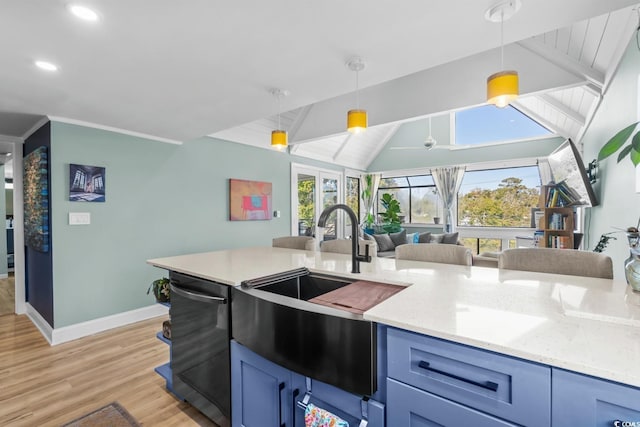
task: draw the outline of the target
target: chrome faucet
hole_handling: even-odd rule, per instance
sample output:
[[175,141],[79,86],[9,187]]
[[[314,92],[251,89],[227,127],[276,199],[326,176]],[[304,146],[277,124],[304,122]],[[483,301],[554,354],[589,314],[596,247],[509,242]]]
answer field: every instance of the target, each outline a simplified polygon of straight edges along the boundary
[[369,245],[365,245],[365,255],[358,255],[358,220],[353,210],[348,206],[344,204],[334,204],[324,209],[319,218],[318,223],[318,227],[324,228],[330,214],[337,209],[341,209],[348,213],[351,220],[352,233],[351,237],[352,243],[352,273],[360,273],[359,265],[360,261],[367,262],[371,262],[371,257],[369,254]]

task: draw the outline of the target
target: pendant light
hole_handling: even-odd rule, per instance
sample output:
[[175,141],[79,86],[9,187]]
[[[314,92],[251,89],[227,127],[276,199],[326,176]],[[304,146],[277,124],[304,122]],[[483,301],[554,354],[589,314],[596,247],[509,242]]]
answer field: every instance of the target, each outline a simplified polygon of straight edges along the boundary
[[506,0],[498,3],[487,10],[484,17],[491,22],[500,22],[501,28],[501,71],[493,74],[487,78],[487,102],[501,108],[505,107],[518,97],[519,93],[519,78],[516,70],[504,70],[504,46],[503,29],[504,21],[510,19],[519,9],[521,5],[520,0]]
[[367,129],[367,111],[359,108],[359,72],[365,68],[365,64],[360,57],[353,57],[346,64],[348,68],[356,73],[356,109],[348,110],[347,119],[347,131],[354,133],[360,133]]
[[277,129],[272,131],[271,136],[271,146],[276,149],[280,151],[284,150],[288,144],[288,136],[286,131],[282,130],[281,123],[281,98],[286,96],[290,93],[286,90],[276,89],[271,89],[271,94],[277,99],[278,109],[278,124]]

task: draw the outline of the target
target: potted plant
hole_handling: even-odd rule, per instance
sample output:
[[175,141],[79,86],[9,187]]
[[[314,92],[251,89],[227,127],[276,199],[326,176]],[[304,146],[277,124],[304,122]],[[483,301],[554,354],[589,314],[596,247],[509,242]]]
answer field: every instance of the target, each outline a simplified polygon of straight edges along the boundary
[[153,281],[147,291],[148,295],[153,289],[153,293],[157,302],[161,303],[170,301],[170,282],[168,278],[162,278]]
[[[601,149],[598,155],[598,161],[603,160],[619,150],[629,139],[640,122],[635,122],[615,134]],[[619,163],[622,159],[628,155],[635,167],[640,163],[640,131],[635,133],[631,139],[631,143],[624,147],[618,156],[617,162]]]
[[401,211],[399,203],[391,193],[384,193],[380,200],[385,212],[378,213],[383,220],[383,229],[388,233],[401,231],[401,224],[400,215]]

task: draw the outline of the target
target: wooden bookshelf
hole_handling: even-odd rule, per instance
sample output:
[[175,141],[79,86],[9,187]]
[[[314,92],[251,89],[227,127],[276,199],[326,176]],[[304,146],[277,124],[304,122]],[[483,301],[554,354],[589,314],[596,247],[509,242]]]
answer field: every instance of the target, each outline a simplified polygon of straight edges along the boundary
[[542,219],[543,233],[543,237],[538,244],[542,247],[565,249],[574,249],[574,213],[573,208],[566,208],[554,207],[552,208],[544,208],[544,214]]
[[555,203],[548,199],[554,194],[548,190],[551,186],[542,186],[540,198],[540,209],[544,212],[540,222],[540,228],[543,233],[542,237],[538,241],[538,247],[566,249],[574,249],[574,243],[575,215],[573,207],[563,207],[551,206]]

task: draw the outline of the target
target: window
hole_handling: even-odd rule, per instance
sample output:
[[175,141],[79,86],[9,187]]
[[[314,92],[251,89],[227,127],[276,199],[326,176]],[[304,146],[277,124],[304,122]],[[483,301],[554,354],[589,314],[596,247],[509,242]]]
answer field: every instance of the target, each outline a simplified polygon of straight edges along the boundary
[[530,227],[531,221],[531,208],[538,206],[540,180],[539,171],[537,166],[520,167],[470,171],[465,173],[458,195],[458,226],[483,227]]
[[405,223],[424,224],[430,224],[437,223],[442,213],[440,201],[436,191],[435,184],[431,175],[419,175],[415,176],[405,176],[385,178],[381,180],[378,191],[378,212],[384,211],[380,202],[382,194],[387,193],[393,194],[400,204],[402,214]]
[[[358,177],[346,176],[345,183],[346,187],[345,198],[345,204],[351,208],[355,213],[357,218],[360,218],[360,182]],[[347,227],[351,227],[351,223],[350,218],[347,217],[346,224]]]
[[516,109],[510,106],[503,108],[497,108],[491,104],[455,112],[455,144],[464,145],[470,145],[501,142],[554,135],[550,131]]

